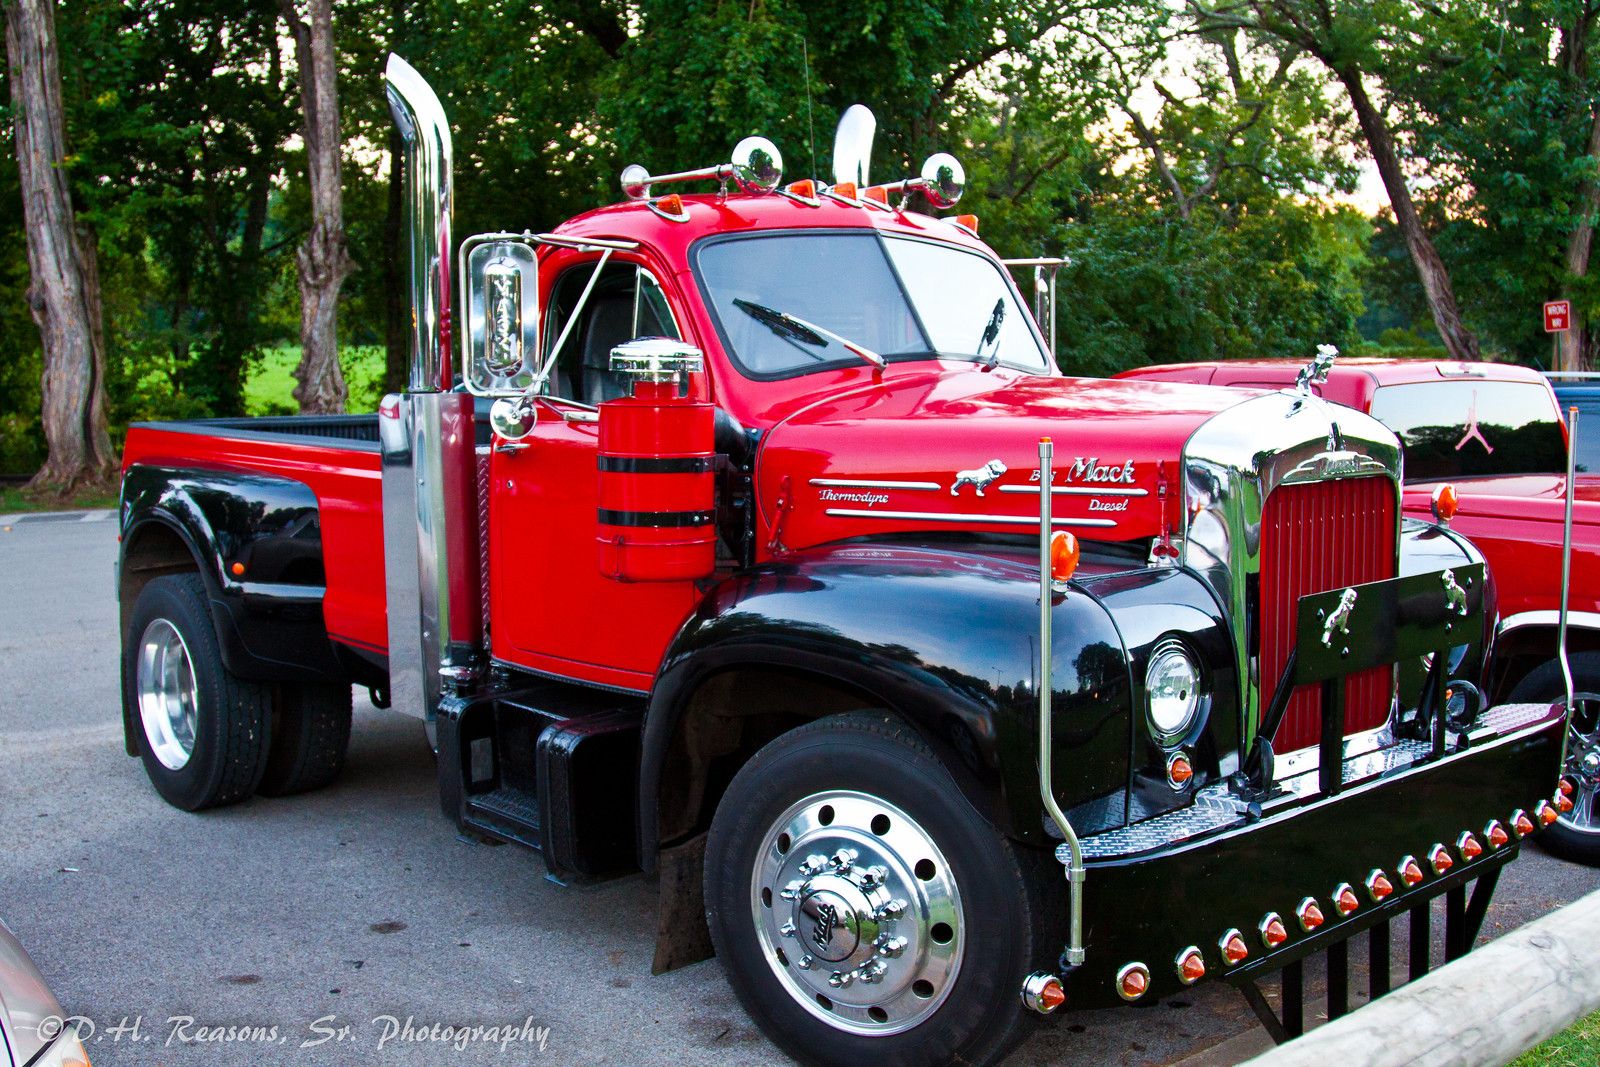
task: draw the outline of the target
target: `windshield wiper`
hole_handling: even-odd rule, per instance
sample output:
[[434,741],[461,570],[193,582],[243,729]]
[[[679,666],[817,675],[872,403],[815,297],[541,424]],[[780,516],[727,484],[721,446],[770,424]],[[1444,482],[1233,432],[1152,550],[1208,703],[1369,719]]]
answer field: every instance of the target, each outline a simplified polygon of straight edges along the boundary
[[822,347],[831,342],[839,345],[880,370],[887,365],[884,357],[872,350],[817,325],[789,314],[737,297],[732,304],[779,335],[816,346]]
[[998,342],[1001,328],[1006,314],[1005,297],[997,300],[982,334],[975,355],[980,362],[985,362],[983,354],[986,347],[992,344],[995,346],[994,351],[985,364],[991,369],[998,364],[999,351]]

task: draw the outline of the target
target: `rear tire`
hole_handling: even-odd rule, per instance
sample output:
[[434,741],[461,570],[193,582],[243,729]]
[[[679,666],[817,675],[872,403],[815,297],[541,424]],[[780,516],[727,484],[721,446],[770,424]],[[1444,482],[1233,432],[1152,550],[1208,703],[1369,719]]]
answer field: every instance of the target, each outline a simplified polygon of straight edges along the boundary
[[285,683],[277,686],[273,703],[271,732],[272,740],[266,766],[256,792],[264,796],[285,796],[317,789],[334,782],[342,770],[351,730],[352,704],[351,686],[341,683]]
[[822,719],[777,738],[739,770],[719,804],[707,840],[704,888],[708,923],[717,954],[745,1010],[774,1042],[802,1063],[902,1065],[995,1063],[1021,1040],[1035,1018],[1022,1008],[1020,987],[1036,963],[1054,961],[1064,906],[1049,894],[1049,856],[1021,851],[975,810],[925,743],[899,720],[885,713],[858,713]]
[[[1570,656],[1575,702],[1568,742],[1568,759],[1563,772],[1576,786],[1573,811],[1562,815],[1538,836],[1539,843],[1553,855],[1589,866],[1600,866],[1600,653],[1583,653]],[[1509,698],[1511,703],[1565,702],[1566,688],[1558,660],[1540,665],[1513,688]]]
[[239,802],[254,793],[265,767],[269,745],[269,687],[236,677],[224,667],[210,614],[206,586],[198,573],[165,575],[148,582],[136,600],[123,645],[124,700],[131,714],[139,754],[156,792],[175,807],[190,811]]

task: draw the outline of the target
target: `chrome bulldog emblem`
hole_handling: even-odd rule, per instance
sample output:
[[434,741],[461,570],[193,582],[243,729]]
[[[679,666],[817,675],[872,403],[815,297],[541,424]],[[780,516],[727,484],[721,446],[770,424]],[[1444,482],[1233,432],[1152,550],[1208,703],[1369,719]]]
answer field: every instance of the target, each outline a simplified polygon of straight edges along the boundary
[[1335,345],[1318,345],[1317,354],[1299,373],[1296,380],[1295,388],[1300,394],[1311,396],[1313,386],[1324,384],[1340,351]]
[[958,472],[951,488],[951,496],[958,496],[961,488],[965,485],[973,486],[978,497],[984,497],[984,489],[1005,473],[1008,469],[999,459],[992,459],[982,467]]
[[1325,619],[1322,641],[1325,647],[1331,648],[1335,635],[1349,636],[1349,622],[1358,598],[1357,591],[1353,588],[1347,588],[1342,592],[1338,605]]
[[1444,590],[1447,610],[1451,611],[1460,616],[1466,616],[1469,612],[1467,597],[1465,590],[1456,580],[1452,570],[1446,569],[1441,573],[1440,577]]

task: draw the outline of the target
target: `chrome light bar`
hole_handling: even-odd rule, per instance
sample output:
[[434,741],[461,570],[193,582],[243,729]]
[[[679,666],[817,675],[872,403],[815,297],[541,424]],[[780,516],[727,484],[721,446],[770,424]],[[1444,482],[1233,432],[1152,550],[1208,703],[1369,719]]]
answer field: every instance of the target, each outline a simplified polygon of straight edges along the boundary
[[648,169],[638,164],[630,164],[623,171],[620,179],[624,195],[631,200],[649,200],[652,196],[651,185],[708,180],[715,180],[721,185],[720,195],[726,196],[730,181],[746,194],[758,195],[772,192],[781,182],[783,166],[782,154],[770,140],[759,136],[743,138],[734,148],[731,161],[693,170],[651,176]]

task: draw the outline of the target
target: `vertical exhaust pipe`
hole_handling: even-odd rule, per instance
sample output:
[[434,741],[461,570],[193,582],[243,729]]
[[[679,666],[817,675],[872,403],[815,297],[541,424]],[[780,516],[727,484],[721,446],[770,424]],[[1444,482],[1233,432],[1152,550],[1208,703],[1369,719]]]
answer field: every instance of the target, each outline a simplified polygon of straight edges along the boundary
[[409,293],[413,314],[409,392],[449,391],[452,385],[451,346],[452,295],[450,265],[453,204],[453,160],[452,139],[442,105],[423,77],[399,55],[389,54],[386,69],[386,97],[404,146],[405,236],[409,258]]
[[390,702],[394,708],[426,720],[431,738],[446,681],[457,690],[471,687],[481,664],[482,592],[479,577],[478,514],[479,481],[476,462],[474,409],[470,395],[453,391],[452,330],[452,145],[448,124],[440,100],[416,69],[392,53],[386,66],[386,96],[404,145],[405,233],[412,318],[411,357],[407,393],[386,395],[379,410]]

